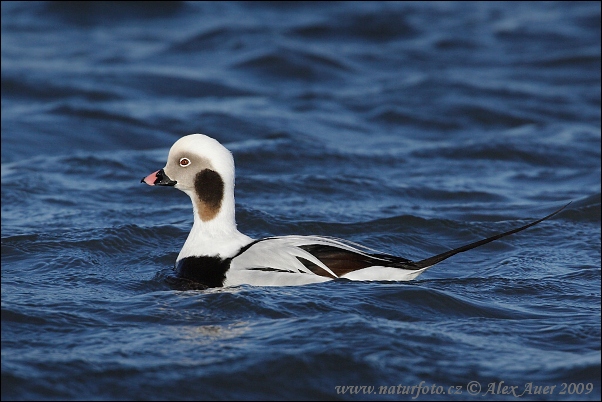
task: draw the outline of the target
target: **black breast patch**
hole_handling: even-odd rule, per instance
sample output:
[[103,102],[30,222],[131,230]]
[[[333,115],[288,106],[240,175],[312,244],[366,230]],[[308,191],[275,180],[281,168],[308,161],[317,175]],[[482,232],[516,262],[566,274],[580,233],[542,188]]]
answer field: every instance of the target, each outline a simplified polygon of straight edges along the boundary
[[201,257],[187,257],[177,261],[175,268],[177,274],[180,278],[184,278],[199,283],[208,287],[223,287],[227,272],[230,267],[231,259],[223,259],[216,257],[203,256]]

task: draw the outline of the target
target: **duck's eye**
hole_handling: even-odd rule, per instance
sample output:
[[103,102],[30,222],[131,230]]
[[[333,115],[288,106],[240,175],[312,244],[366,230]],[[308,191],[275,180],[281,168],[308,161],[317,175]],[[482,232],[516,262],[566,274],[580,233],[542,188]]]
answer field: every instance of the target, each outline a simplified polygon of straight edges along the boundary
[[187,158],[184,157],[180,159],[179,163],[181,167],[185,167],[189,166],[191,162],[189,162],[191,161]]

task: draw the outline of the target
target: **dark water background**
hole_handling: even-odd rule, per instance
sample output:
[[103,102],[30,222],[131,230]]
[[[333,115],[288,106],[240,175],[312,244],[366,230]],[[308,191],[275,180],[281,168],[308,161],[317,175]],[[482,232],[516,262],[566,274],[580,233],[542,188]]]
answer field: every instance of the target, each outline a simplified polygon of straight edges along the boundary
[[[601,82],[600,3],[186,3],[2,2],[2,399],[411,399],[414,395],[378,395],[379,386],[435,386],[446,394],[421,394],[418,399],[600,399],[600,206]],[[264,288],[245,286],[219,290],[181,291],[170,283],[171,268],[193,221],[188,197],[174,189],[143,187],[139,179],[164,165],[168,149],[179,136],[199,132],[214,136],[233,151],[237,165],[237,217],[240,230],[254,237],[290,234],[317,234],[341,237],[416,260],[534,220],[573,199],[572,205],[558,216],[527,231],[447,260],[411,283],[336,281],[300,287]],[[502,381],[524,396],[484,394]],[[548,396],[525,393],[525,384],[557,386]],[[375,393],[343,394],[339,385],[375,386]],[[477,380],[483,389],[475,398],[469,392],[468,383]]]

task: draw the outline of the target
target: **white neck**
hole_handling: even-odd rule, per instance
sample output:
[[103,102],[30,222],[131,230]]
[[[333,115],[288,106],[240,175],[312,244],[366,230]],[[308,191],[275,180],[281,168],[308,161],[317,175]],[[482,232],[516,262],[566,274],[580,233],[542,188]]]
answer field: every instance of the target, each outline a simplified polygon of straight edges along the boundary
[[[219,256],[223,258],[232,257],[244,246],[254,240],[241,233],[237,229],[235,219],[235,206],[234,193],[233,189],[226,188],[224,194],[219,213],[212,219],[207,221],[203,221],[197,207],[197,203],[192,201],[193,207],[194,223],[186,241],[177,259],[193,256]],[[192,198],[194,194],[188,194]]]

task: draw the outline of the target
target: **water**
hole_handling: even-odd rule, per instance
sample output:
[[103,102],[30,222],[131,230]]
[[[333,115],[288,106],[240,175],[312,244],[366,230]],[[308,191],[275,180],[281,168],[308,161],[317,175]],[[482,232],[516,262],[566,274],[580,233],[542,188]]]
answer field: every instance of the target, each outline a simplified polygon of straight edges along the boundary
[[[600,138],[600,3],[177,3],[2,3],[2,399],[519,399],[502,393],[504,385],[517,386],[521,399],[600,399]],[[173,283],[171,268],[191,226],[190,199],[172,188],[149,188],[138,181],[163,166],[169,146],[183,135],[198,132],[214,136],[233,151],[237,165],[237,218],[240,230],[254,237],[290,234],[333,235],[416,260],[533,221],[572,199],[571,206],[553,219],[517,235],[453,257],[409,283],[337,281],[300,287],[182,290]]]

